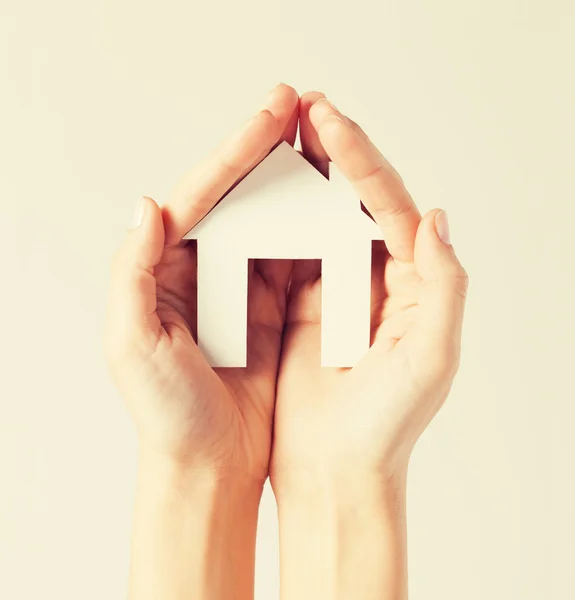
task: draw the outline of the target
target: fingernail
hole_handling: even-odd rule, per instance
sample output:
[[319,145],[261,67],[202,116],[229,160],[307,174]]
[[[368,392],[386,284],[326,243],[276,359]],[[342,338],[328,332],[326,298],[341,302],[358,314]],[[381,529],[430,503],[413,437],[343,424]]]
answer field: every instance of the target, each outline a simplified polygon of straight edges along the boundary
[[313,109],[313,116],[311,112],[310,113],[316,126],[319,126],[325,122],[331,121],[340,123],[345,125],[347,124],[347,120],[337,108],[326,98],[322,97],[316,101],[310,111]]
[[273,98],[277,89],[281,84],[281,83],[274,86],[275,87],[271,90],[270,90],[266,97],[264,101],[260,106],[258,112],[268,109],[271,104],[272,104]]
[[329,100],[326,97],[326,100],[328,103],[335,111],[340,112],[338,108]]
[[451,244],[450,239],[450,234],[448,221],[446,213],[443,209],[436,214],[435,221],[435,225],[437,234],[440,239],[444,244],[449,245]]
[[141,224],[143,217],[144,210],[145,204],[145,199],[142,197],[139,201],[135,209],[133,217],[132,225],[132,229],[137,228]]
[[326,97],[321,97],[315,102],[318,103],[323,102],[330,106],[330,107],[339,113],[341,113],[337,107]]

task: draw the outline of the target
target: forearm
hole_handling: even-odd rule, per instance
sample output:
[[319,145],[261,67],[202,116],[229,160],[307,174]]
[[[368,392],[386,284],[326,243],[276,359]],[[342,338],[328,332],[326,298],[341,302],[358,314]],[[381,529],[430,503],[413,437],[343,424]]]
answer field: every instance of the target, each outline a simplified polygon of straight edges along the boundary
[[254,554],[258,507],[262,488],[241,477],[219,477],[206,473],[189,472],[166,461],[144,455],[140,460],[132,539],[129,600],[144,600],[249,600],[253,599]]
[[406,534],[405,511],[405,475],[385,480],[378,477],[321,477],[317,481],[310,477],[280,488],[286,490],[277,492],[280,529],[281,582],[281,600],[301,600],[322,598],[326,600],[405,600],[407,596]]

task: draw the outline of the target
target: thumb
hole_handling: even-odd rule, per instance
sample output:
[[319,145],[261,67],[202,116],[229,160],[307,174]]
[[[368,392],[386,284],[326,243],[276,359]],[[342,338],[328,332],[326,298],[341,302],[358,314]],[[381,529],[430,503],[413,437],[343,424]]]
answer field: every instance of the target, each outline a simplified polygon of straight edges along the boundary
[[165,236],[161,209],[158,205],[152,198],[143,196],[136,208],[133,225],[128,237],[127,241],[135,252],[133,256],[138,266],[145,269],[153,269],[160,261],[163,256]]
[[415,268],[421,280],[421,292],[419,300],[419,317],[413,333],[418,337],[418,346],[423,352],[422,359],[429,365],[434,365],[435,375],[442,376],[452,374],[458,368],[464,308],[468,284],[468,276],[458,259],[450,242],[449,227],[445,211],[436,209],[426,214],[419,225],[416,236],[414,254]]
[[108,325],[106,334],[107,346],[112,354],[138,351],[149,352],[157,342],[161,327],[161,323],[156,312],[157,305],[156,284],[154,269],[163,256],[165,234],[161,210],[155,201],[147,197],[143,197],[136,211],[135,221],[126,238],[114,256],[108,306]]

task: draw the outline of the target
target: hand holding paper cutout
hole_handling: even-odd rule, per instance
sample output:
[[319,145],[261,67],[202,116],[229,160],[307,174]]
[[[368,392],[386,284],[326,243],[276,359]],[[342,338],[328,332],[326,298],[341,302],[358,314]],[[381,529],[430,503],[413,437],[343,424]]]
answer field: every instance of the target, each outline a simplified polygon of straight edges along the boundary
[[294,262],[278,384],[271,477],[274,488],[280,492],[300,477],[312,478],[318,474],[355,474],[363,472],[388,477],[405,469],[412,447],[446,397],[458,366],[467,275],[457,259],[449,241],[446,217],[443,211],[433,210],[422,218],[399,176],[358,126],[340,113],[319,93],[309,93],[300,100],[300,132],[304,156],[325,174],[330,159],[352,183],[363,203],[382,230],[385,242],[376,242],[372,272],[372,348],[353,369],[326,369],[320,367],[321,268],[319,261]]
[[[141,219],[115,256],[106,341],[112,374],[136,421],[144,466],[141,470],[134,531],[131,599],[184,597],[251,598],[253,593],[253,555],[259,493],[267,476],[276,401],[271,478],[280,511],[282,598],[406,598],[404,490],[408,459],[416,441],[446,397],[458,365],[467,276],[450,246],[445,213],[435,210],[422,218],[399,177],[361,129],[314,92],[298,100],[294,89],[281,85],[274,90],[265,108],[217,152],[184,178],[162,211],[152,199],[145,199]],[[249,262],[248,368],[211,368],[195,343],[196,298],[195,247],[180,241],[219,200],[283,138],[293,145],[299,112],[303,155],[325,175],[330,158],[351,182],[383,233],[386,245],[378,244],[372,271],[372,347],[353,369],[321,368],[321,274],[319,260]]]
[[458,366],[462,322],[467,276],[450,246],[445,213],[433,210],[422,218],[398,175],[356,124],[342,115],[321,94],[312,92],[300,98],[300,134],[304,156],[326,175],[330,158],[350,181],[382,231],[385,244],[376,241],[372,269],[372,347],[352,369],[321,368],[321,265],[316,260],[293,263],[276,400],[274,438],[270,477],[278,505],[281,567],[281,596],[283,600],[378,598],[388,600],[404,600],[408,598],[405,501],[407,468],[412,447],[446,397]]
[[114,262],[106,343],[109,360],[114,378],[134,417],[141,447],[197,470],[244,475],[262,486],[268,472],[276,379],[285,309],[285,290],[291,265],[282,263],[250,263],[250,306],[248,330],[250,341],[249,367],[245,369],[211,369],[194,342],[196,299],[195,245],[179,241],[214,205],[282,139],[293,144],[297,128],[298,95],[293,88],[281,84],[272,91],[263,109],[245,124],[243,129],[183,178],[161,210],[153,200],[145,198],[141,223],[129,233]]

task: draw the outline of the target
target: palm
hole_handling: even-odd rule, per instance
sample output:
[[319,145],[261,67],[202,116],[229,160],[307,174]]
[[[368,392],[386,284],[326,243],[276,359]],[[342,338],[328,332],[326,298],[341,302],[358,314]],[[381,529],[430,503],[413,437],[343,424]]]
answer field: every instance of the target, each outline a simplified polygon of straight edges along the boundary
[[371,348],[354,368],[321,368],[321,267],[318,261],[303,261],[295,265],[288,302],[286,327],[278,383],[272,473],[277,481],[280,472],[354,468],[378,469],[405,457],[446,396],[457,365],[462,309],[462,295],[455,293],[458,279],[465,285],[466,277],[450,250],[439,242],[432,222],[437,212],[431,211],[423,220],[398,176],[355,123],[329,118],[335,114],[334,107],[320,101],[315,92],[300,102],[300,131],[304,156],[325,175],[330,157],[349,179],[382,228],[387,243],[375,242],[373,252],[371,314]]
[[298,95],[293,88],[280,84],[267,97],[263,107],[238,131],[182,177],[161,209],[151,198],[144,198],[140,217],[115,257],[105,340],[112,374],[135,419],[139,438],[143,446],[187,462],[198,468],[218,471],[229,468],[264,481],[268,469],[276,380],[285,309],[285,291],[290,268],[290,263],[255,261],[249,268],[248,365],[246,369],[211,369],[196,345],[196,250],[194,244],[181,240],[211,209],[215,204],[265,157],[275,145],[283,140],[293,143],[297,131]]
[[[168,412],[164,401],[156,417],[168,422],[166,428],[174,434],[182,452],[188,453],[190,444],[212,449],[216,455],[208,458],[219,463],[234,461],[263,479],[267,473],[273,416],[276,380],[285,310],[285,289],[291,265],[283,261],[256,261],[249,264],[248,365],[244,369],[224,368],[212,369],[201,355],[196,344],[197,287],[196,264],[196,244],[192,242],[185,243],[166,249],[161,261],[155,270],[157,293],[157,314],[162,326],[162,334],[170,343],[165,345],[166,356],[162,360],[171,373],[170,379],[175,384]],[[223,451],[230,456],[219,456]]]
[[[413,384],[404,349],[398,342],[407,332],[416,313],[416,279],[407,267],[399,269],[380,245],[374,252],[372,311],[372,340],[377,341],[368,354],[357,366],[351,369],[322,368],[320,364],[321,280],[318,276],[319,265],[304,261],[296,265],[289,301],[278,387],[274,469],[283,469],[309,463],[314,453],[309,451],[316,446],[318,458],[323,461],[332,460],[341,464],[357,455],[368,461],[366,449],[373,453],[374,461],[388,452],[380,445],[391,438],[382,429],[396,430],[407,416],[403,407],[409,406],[406,396],[412,394]],[[337,440],[332,432],[338,432]]]

